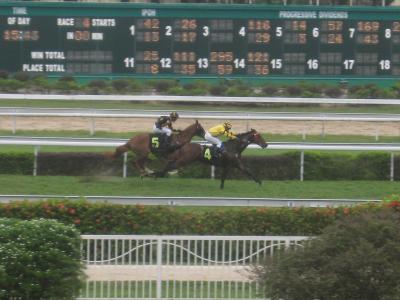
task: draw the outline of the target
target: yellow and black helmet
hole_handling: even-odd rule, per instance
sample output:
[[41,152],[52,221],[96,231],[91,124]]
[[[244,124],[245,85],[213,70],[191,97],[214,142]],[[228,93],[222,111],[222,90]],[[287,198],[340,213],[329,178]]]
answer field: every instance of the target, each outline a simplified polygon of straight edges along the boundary
[[171,112],[170,115],[171,120],[175,121],[176,120],[180,117],[179,116],[177,112]]
[[223,124],[223,125],[226,130],[230,130],[232,128],[232,124],[228,121],[225,121]]

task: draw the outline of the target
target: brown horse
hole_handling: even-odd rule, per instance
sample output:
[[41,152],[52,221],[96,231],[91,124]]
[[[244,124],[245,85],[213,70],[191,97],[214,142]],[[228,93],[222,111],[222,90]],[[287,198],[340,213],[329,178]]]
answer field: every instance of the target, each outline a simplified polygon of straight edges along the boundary
[[[135,166],[139,169],[141,176],[146,175],[146,169],[145,165],[148,160],[148,155],[152,152],[150,146],[152,143],[151,138],[152,134],[139,134],[132,138],[125,144],[117,147],[114,153],[109,156],[114,159],[120,157],[124,153],[130,150],[136,154],[136,157],[134,161]],[[167,149],[163,152],[156,153],[157,155],[166,157],[165,156],[174,151],[179,147],[181,147],[190,142],[194,135],[201,137],[205,136],[204,135],[204,129],[198,121],[197,119],[196,122],[178,133],[171,136],[171,144],[178,145],[176,148],[170,149],[172,148]]]
[[232,167],[238,168],[257,183],[261,185],[261,181],[244,165],[241,159],[241,153],[246,149],[248,145],[254,143],[266,149],[267,144],[260,134],[254,129],[249,130],[251,131],[237,135],[237,138],[228,141],[224,143],[224,150],[221,154],[213,155],[211,151],[215,148],[205,146],[195,143],[190,143],[185,145],[168,156],[168,162],[164,169],[153,174],[156,177],[163,177],[167,172],[184,166],[192,162],[197,161],[215,165],[222,168],[220,188],[223,189],[225,180],[229,170]]

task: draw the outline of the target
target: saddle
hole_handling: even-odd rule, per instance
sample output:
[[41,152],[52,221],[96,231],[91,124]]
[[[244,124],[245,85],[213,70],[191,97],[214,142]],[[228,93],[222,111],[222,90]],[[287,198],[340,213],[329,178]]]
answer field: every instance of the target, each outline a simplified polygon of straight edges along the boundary
[[213,146],[204,146],[203,148],[202,155],[202,159],[206,162],[210,163],[211,164],[216,164],[221,158],[222,154],[222,150],[215,145],[211,145]]
[[172,145],[172,136],[168,136],[165,134],[161,134],[155,133],[157,134],[150,134],[149,137],[149,144],[151,152],[155,154],[160,154],[168,152],[171,152],[177,148],[176,145]]

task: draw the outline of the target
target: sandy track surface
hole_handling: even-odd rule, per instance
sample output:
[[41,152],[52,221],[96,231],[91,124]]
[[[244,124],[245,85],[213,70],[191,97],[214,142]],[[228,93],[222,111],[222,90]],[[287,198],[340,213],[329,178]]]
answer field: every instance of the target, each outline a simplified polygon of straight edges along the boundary
[[[239,121],[233,121],[233,130],[236,132],[242,132],[252,128],[264,133],[277,134],[311,134],[315,135],[324,133],[328,135],[360,135],[373,136],[377,135],[384,136],[400,136],[400,123],[394,122],[377,122],[333,121],[319,122],[321,121],[263,121],[257,120]],[[91,118],[55,117],[17,117],[15,122],[17,131],[22,130],[90,130],[92,123]],[[155,120],[151,119],[137,118],[96,118],[94,122],[95,127],[95,131],[118,132],[146,132],[150,131]],[[12,131],[14,124],[13,118],[9,117],[0,117],[0,129]],[[179,119],[174,127],[182,129],[194,122],[194,120],[184,119]],[[209,120],[203,119],[199,121],[206,129],[224,120]]]

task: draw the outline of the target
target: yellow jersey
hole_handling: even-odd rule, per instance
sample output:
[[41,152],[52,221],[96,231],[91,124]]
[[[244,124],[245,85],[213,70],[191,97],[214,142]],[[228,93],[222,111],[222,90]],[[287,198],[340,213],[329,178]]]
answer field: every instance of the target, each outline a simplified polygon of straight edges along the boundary
[[232,138],[236,138],[236,135],[232,132],[228,130],[226,130],[224,126],[222,124],[213,127],[208,130],[211,135],[216,137],[219,136],[224,135],[229,138],[232,139]]

